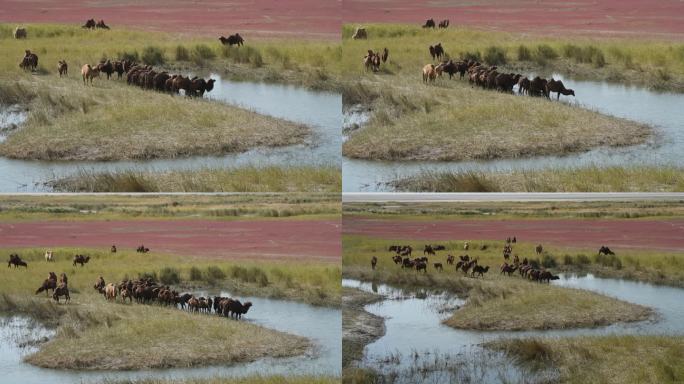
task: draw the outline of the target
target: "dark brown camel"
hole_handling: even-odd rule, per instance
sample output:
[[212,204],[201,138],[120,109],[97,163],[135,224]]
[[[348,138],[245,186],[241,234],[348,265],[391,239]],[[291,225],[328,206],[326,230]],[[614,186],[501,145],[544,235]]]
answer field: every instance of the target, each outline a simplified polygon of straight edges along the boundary
[[556,80],[552,79],[547,82],[545,89],[548,98],[551,93],[557,93],[557,100],[559,100],[561,94],[568,96],[575,96],[574,90],[565,88],[564,83],[560,80]]

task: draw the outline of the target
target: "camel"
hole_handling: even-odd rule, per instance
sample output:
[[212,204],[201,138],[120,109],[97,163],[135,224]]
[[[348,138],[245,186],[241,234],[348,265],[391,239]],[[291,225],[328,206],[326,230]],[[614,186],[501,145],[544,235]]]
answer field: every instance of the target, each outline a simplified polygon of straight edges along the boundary
[[548,81],[537,76],[531,80],[528,90],[528,94],[531,96],[544,96],[548,98],[549,96],[546,90],[546,86]]
[[481,277],[484,277],[484,274],[488,272],[489,268],[489,266],[483,266],[475,265],[472,270],[471,275],[471,277],[475,277],[476,274]]
[[96,282],[93,287],[96,290],[100,293],[103,294],[105,293],[105,289],[104,291],[106,284],[104,278],[101,276],[100,275],[98,279]]
[[57,277],[55,273],[54,272],[50,272],[48,278],[44,280],[44,281],[40,287],[36,290],[35,294],[37,294],[44,291],[46,292],[46,296],[48,296],[49,292],[47,291],[52,290],[54,294],[54,292],[57,287]]
[[423,67],[422,72],[422,76],[424,84],[425,83],[434,82],[436,78],[436,74],[435,67],[433,64],[428,64]]
[[362,27],[358,27],[355,31],[352,37],[352,39],[356,40],[361,39],[367,39],[367,33],[366,29]]
[[101,29],[105,29],[109,30],[111,28],[105,24],[104,20],[101,19],[96,23],[95,28]]
[[14,31],[13,36],[16,39],[26,39],[27,37],[27,32],[26,28],[20,27],[16,27]]
[[530,84],[530,80],[526,77],[521,77],[518,81],[518,94],[525,95],[523,94],[527,94],[529,95]]
[[227,45],[232,46],[232,45],[241,46],[244,44],[244,40],[240,34],[238,33],[233,34],[235,35],[230,35],[226,38],[227,37],[221,36],[219,39],[223,45]]
[[65,285],[60,285],[54,290],[53,295],[53,299],[59,303],[59,299],[61,296],[65,296],[65,303],[67,303],[70,301],[70,297],[68,287]]
[[16,268],[20,266],[24,266],[27,270],[27,263],[21,259],[19,255],[17,254],[10,254],[10,258],[8,262],[8,267],[13,266]]
[[93,85],[93,79],[97,77],[99,78],[99,69],[95,68],[92,68],[90,64],[85,64],[82,68],[81,72],[83,80],[84,85],[87,85],[87,82],[90,81],[90,84]]
[[25,70],[29,70],[34,71],[37,69],[38,65],[38,56],[34,53],[33,53],[29,50],[25,50],[25,55],[20,63],[19,67]]
[[106,74],[108,81],[111,77],[112,73],[114,73],[114,66],[108,58],[107,60],[99,63],[96,67],[99,72],[104,73]]
[[96,23],[94,19],[88,19],[84,25],[83,24],[82,28],[87,29],[95,29],[96,25]]
[[58,69],[59,75],[60,77],[64,76],[68,76],[68,65],[66,61],[65,60],[62,60],[58,61]]
[[545,90],[547,97],[550,97],[550,93],[554,92],[557,93],[557,100],[559,100],[561,94],[568,96],[575,96],[574,90],[565,88],[564,83],[560,80],[555,81],[553,78],[547,82],[545,86]]
[[436,60],[440,60],[445,54],[445,52],[441,44],[442,43],[438,43],[434,46],[430,45],[429,48],[429,52],[433,60],[438,59]]
[[112,283],[110,283],[105,286],[104,291],[105,299],[108,301],[114,301],[116,300],[117,292],[115,285]]
[[75,266],[78,264],[82,265],[80,266],[82,267],[85,265],[84,264],[88,263],[90,259],[90,256],[79,255],[75,255],[73,259],[73,266]]
[[252,306],[252,302],[247,302],[243,304],[238,300],[232,300],[232,299],[228,302],[227,309],[229,314],[231,318],[240,319],[243,315],[247,313]]
[[512,266],[506,263],[505,263],[501,265],[501,270],[500,274],[506,274],[509,276],[517,269],[517,265],[514,265]]
[[600,255],[602,254],[607,256],[608,255],[615,255],[615,253],[609,248],[605,246],[601,246],[598,253]]

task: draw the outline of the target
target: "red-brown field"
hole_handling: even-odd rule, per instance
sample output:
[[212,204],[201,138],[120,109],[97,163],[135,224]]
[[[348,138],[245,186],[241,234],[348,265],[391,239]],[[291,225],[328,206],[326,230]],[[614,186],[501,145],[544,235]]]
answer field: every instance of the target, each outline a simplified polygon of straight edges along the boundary
[[514,235],[520,241],[581,248],[608,245],[612,249],[641,249],[675,251],[684,251],[684,220],[541,220],[465,220],[431,221],[407,220],[401,221],[378,219],[354,218],[343,218],[343,234],[364,235],[387,239],[408,240],[501,240]]
[[226,221],[198,220],[136,220],[132,221],[40,221],[9,223],[0,223],[0,247],[98,247],[108,249],[114,243],[120,249],[133,249],[143,244],[154,252],[172,253],[186,256],[231,259],[314,261],[337,263],[341,260],[340,222],[333,220],[249,220]]
[[548,1],[528,0],[484,0],[480,1],[460,0],[379,0],[370,2],[362,0],[344,0],[343,5],[343,23],[380,23],[384,22],[407,23],[422,25],[429,17],[438,22],[443,19],[450,19],[451,26],[460,25],[474,26],[495,30],[552,35],[566,34],[631,36],[638,37],[649,35],[654,37],[681,38],[684,33],[684,2],[677,0],[648,1],[640,0],[577,0],[573,1],[553,0]]
[[297,0],[293,1],[263,0],[248,1],[244,0],[232,1],[210,0],[196,1],[174,0],[117,1],[95,0],[62,0],[58,1],[40,0],[29,1],[23,0],[0,0],[0,21],[18,23],[84,23],[88,19],[104,20],[112,29],[123,26],[141,27],[146,29],[178,32],[216,36],[240,32],[247,40],[254,36],[285,36],[333,39],[339,38],[341,25],[340,4],[338,0]]

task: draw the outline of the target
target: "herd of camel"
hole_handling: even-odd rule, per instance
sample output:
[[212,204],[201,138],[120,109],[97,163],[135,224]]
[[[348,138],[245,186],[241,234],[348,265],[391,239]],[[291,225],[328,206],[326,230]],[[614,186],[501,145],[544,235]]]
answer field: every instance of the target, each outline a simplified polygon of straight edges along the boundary
[[[119,80],[126,74],[127,84],[136,85],[144,89],[151,89],[164,92],[179,94],[182,89],[186,96],[202,97],[205,92],[210,92],[213,88],[215,80],[211,79],[206,80],[201,78],[186,76],[179,74],[170,74],[166,71],[156,70],[150,65],[137,64],[130,60],[124,59],[113,61],[109,59],[102,59],[97,65],[85,64],[81,67],[81,74],[84,85],[93,84],[93,80],[104,74],[109,80],[115,72]],[[25,54],[20,62],[19,67],[27,71],[36,71],[38,67],[38,55],[26,49]],[[227,37],[221,36],[218,40],[224,45],[233,45],[240,46],[244,45],[244,39],[238,32]],[[57,68],[60,77],[67,76],[69,67],[67,61],[63,59],[58,61]],[[102,19],[96,23],[94,19],[89,19],[82,28],[108,28]],[[15,38],[26,38],[27,34],[26,29],[17,27],[14,33]]]
[[[213,298],[197,297],[189,292],[181,294],[167,286],[161,285],[151,278],[142,278],[133,280],[125,279],[117,283],[106,283],[101,275],[92,287],[104,296],[107,301],[116,301],[118,296],[124,302],[128,301],[143,304],[156,303],[162,305],[171,305],[194,312],[214,313],[239,320],[252,306],[251,302],[242,303],[239,299],[217,296]],[[58,278],[56,272],[49,272],[48,276],[34,293],[38,294],[44,292],[49,296],[51,290],[53,299],[59,303],[61,297],[65,297],[65,304],[70,301],[67,274],[62,272]],[[7,267],[13,266],[16,268],[21,266],[28,268],[28,263],[15,253],[11,253]],[[73,266],[80,264],[82,268],[90,260],[90,256],[77,254],[73,258]],[[55,262],[55,256],[53,250],[46,250],[45,255],[46,262]],[[139,253],[146,253],[150,250],[141,244],[135,251]],[[113,244],[109,252],[116,253],[118,249]]]
[[[458,61],[446,59],[447,55],[441,43],[428,46],[428,51],[433,61],[438,60],[439,64],[426,63],[421,72],[423,83],[433,83],[446,72],[451,80],[457,73],[462,80],[467,74],[470,85],[485,89],[496,90],[508,93],[513,93],[514,86],[518,85],[518,94],[526,94],[530,96],[543,96],[550,99],[552,93],[556,93],[559,100],[561,94],[567,96],[575,96],[574,90],[565,87],[561,80],[545,79],[537,76],[531,80],[522,74],[510,73],[501,73],[496,66],[488,66],[470,59],[465,59]],[[381,63],[387,62],[389,50],[385,47],[382,52],[369,49],[363,59],[364,68],[368,71],[379,72]],[[367,39],[368,34],[365,28],[359,27],[351,38],[356,39]],[[436,28],[434,19],[428,19],[422,28]],[[438,24],[440,28],[448,28],[449,20],[444,20]]]
[[[559,277],[539,265],[538,260],[529,260],[525,257],[521,261],[518,255],[511,256],[513,252],[513,244],[517,244],[517,238],[513,236],[506,239],[503,249],[503,263],[500,267],[500,274],[511,276],[514,272],[518,271],[519,275],[524,278],[541,283],[559,279]],[[409,245],[390,245],[387,250],[392,253],[392,260],[395,265],[400,265],[402,269],[420,271],[427,273],[429,262],[429,256],[436,256],[438,251],[446,251],[446,246],[429,244],[424,246],[423,255],[412,259],[413,248]],[[459,256],[458,263],[455,256],[448,253],[445,264],[455,266],[455,271],[462,271],[466,276],[475,277],[483,277],[489,270],[489,266],[478,265],[478,259],[471,257],[467,254]],[[608,246],[600,246],[598,255],[615,255]],[[433,268],[440,272],[444,270],[444,265],[440,262],[433,262]],[[538,257],[544,253],[543,246],[540,244],[535,247],[535,252]],[[371,261],[371,268],[375,271],[378,261],[377,256],[372,256]],[[471,245],[466,241],[463,247],[463,251],[468,251]],[[484,251],[488,249],[488,245],[482,244],[478,249]]]
[[[483,89],[495,90],[506,93],[513,93],[514,86],[518,84],[518,94],[550,98],[551,93],[556,93],[559,100],[560,95],[575,96],[574,90],[566,88],[561,80],[545,79],[538,76],[530,79],[521,74],[499,72],[497,66],[487,66],[473,60],[454,61],[450,59],[444,61],[437,65],[427,63],[422,70],[422,78],[425,83],[433,82],[444,73],[448,74],[450,79],[457,74],[461,80],[467,75],[471,86],[477,86]],[[439,56],[435,47],[430,46],[430,53]],[[440,43],[435,46],[443,52]]]
[[171,306],[197,313],[213,313],[238,320],[252,308],[252,302],[242,303],[239,299],[216,296],[212,298],[198,297],[190,293],[180,293],[166,285],[161,285],[152,278],[142,278],[133,280],[125,279],[117,283],[106,283],[101,275],[92,287],[104,296],[107,301],[115,302],[118,296],[124,304],[127,300],[131,303],[134,301],[139,304],[150,304],[155,303],[161,305]]
[[[84,64],[81,69],[81,73],[84,85],[93,84],[93,80],[103,74],[109,80],[115,73],[120,80],[126,73],[126,80],[129,85],[136,85],[142,88],[177,94],[182,90],[187,97],[203,97],[204,93],[212,91],[216,80],[212,79],[206,80],[202,78],[186,76],[179,74],[170,74],[166,71],[155,70],[152,66],[138,64],[126,59],[112,61],[108,59],[103,59],[96,65]],[[38,56],[27,49],[20,64],[20,68],[33,71],[38,67]],[[64,60],[59,60],[57,66],[59,77],[68,76],[68,63]]]

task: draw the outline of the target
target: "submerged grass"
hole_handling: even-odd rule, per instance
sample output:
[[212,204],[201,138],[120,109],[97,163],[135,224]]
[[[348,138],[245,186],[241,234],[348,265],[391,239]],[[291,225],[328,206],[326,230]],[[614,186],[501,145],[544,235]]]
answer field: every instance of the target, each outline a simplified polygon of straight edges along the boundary
[[558,371],[560,376],[555,382],[568,384],[583,383],[679,383],[684,381],[684,339],[680,336],[603,336],[599,337],[520,339],[505,340],[487,343],[487,347],[504,352],[523,366],[530,366],[537,369],[553,369]]
[[105,381],[104,384],[333,384],[341,382],[339,378],[323,376],[282,376],[278,375],[270,376],[263,376],[259,376],[220,378],[221,377],[211,378],[198,378],[176,379],[148,379],[116,381]]
[[416,175],[388,182],[395,191],[430,192],[637,192],[641,191],[666,192],[684,192],[684,173],[681,169],[673,167],[643,167],[639,166],[629,167],[614,166],[608,167],[589,166],[589,167],[499,172],[465,171],[444,172],[424,171]]
[[48,160],[112,160],[169,158],[196,155],[215,155],[245,151],[255,147],[274,147],[302,143],[311,132],[308,127],[216,102],[172,96],[161,93],[141,90],[116,80],[103,80],[95,87],[84,87],[75,80],[37,77],[30,80],[0,80],[0,104],[20,104],[28,109],[28,119],[24,125],[0,144],[0,155],[12,158]]
[[247,192],[332,192],[341,191],[341,170],[337,167],[319,167],[305,166],[280,167],[270,166],[264,167],[247,166],[235,168],[208,168],[195,170],[155,172],[131,171],[98,172],[83,170],[76,175],[52,181],[48,183],[55,191],[80,192]]
[[324,376],[282,376],[278,375],[270,376],[258,375],[256,376],[220,378],[222,377],[210,378],[169,379],[150,379],[115,381],[105,381],[104,384],[230,384],[322,384],[333,384],[341,382],[339,378]]

